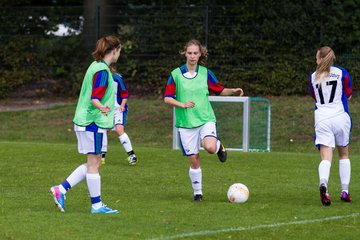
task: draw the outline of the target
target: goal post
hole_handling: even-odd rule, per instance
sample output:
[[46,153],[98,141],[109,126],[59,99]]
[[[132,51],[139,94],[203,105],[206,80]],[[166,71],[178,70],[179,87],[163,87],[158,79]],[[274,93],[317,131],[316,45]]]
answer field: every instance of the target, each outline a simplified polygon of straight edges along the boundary
[[[221,96],[209,96],[209,100],[211,103],[215,113],[217,121],[218,136],[222,140],[229,151],[258,152],[270,152],[270,129],[271,111],[270,102],[264,98]],[[180,149],[180,140],[178,130],[175,125],[175,107],[173,113],[173,149]]]

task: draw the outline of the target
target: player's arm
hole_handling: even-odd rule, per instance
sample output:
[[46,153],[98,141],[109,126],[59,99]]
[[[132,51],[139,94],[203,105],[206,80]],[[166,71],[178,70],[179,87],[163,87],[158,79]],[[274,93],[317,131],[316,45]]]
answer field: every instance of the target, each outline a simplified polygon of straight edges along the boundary
[[164,98],[164,102],[170,105],[181,108],[192,108],[196,105],[195,104],[193,101],[189,101],[185,103],[177,101],[176,98],[176,86],[172,76],[170,76],[168,80],[167,85],[165,89]]
[[123,112],[125,111],[125,107],[128,101],[129,93],[129,92],[126,86],[125,82],[123,78],[120,74],[116,73],[114,73],[113,76],[114,81],[118,83],[118,88],[117,93],[120,97],[121,98],[121,102],[119,107],[121,112]]
[[101,112],[101,113],[105,115],[110,111],[110,107],[106,105],[104,105],[97,99],[91,99],[91,101],[94,107],[98,108]]
[[189,101],[185,103],[180,102],[175,99],[171,97],[164,97],[164,102],[173,106],[181,108],[192,108],[196,105],[195,104],[193,101]]
[[222,92],[219,94],[222,96],[243,96],[244,94],[243,90],[240,88],[224,88]]
[[350,100],[352,96],[353,89],[352,87],[352,83],[349,73],[345,70],[343,70],[343,76],[342,83],[345,94],[347,96],[348,100]]
[[126,99],[122,99],[121,104],[119,107],[120,107],[120,111],[123,112],[125,111],[125,106],[128,101],[127,97]]
[[92,103],[94,107],[98,108],[101,112],[101,113],[105,115],[110,111],[110,107],[102,104],[101,101],[107,89],[108,83],[108,74],[106,70],[102,70],[94,74],[93,81],[93,85],[91,97],[91,103]]
[[312,76],[310,76],[310,78],[308,82],[308,85],[311,97],[316,101],[315,91],[314,90],[312,83]]
[[242,89],[240,88],[226,88],[220,84],[216,77],[211,70],[208,70],[208,84],[209,90],[213,92],[217,95],[226,96],[243,96],[244,93]]

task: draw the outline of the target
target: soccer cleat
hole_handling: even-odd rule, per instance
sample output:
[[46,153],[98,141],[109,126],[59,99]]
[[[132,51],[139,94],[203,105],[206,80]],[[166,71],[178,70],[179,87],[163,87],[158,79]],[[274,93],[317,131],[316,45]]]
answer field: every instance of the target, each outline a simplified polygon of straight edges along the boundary
[[133,155],[128,156],[127,161],[128,159],[128,164],[131,165],[135,165],[137,163],[137,159],[135,154],[131,154]]
[[103,166],[106,162],[105,163],[105,158],[106,154],[102,154],[102,164]]
[[220,147],[217,153],[218,157],[221,162],[225,162],[227,159],[227,152],[225,147],[223,143],[220,140]]
[[193,202],[201,202],[203,199],[203,195],[199,194],[195,194],[197,195],[194,195]]
[[325,185],[321,185],[320,188],[320,197],[321,203],[325,206],[330,206],[331,204],[330,196],[327,192],[327,189]]
[[352,202],[352,198],[351,198],[350,194],[349,194],[344,191],[341,193],[341,195],[340,199],[345,202]]
[[118,214],[119,212],[120,211],[109,208],[105,205],[103,203],[103,206],[98,209],[94,209],[92,206],[91,211],[91,213],[94,214]]
[[53,197],[55,204],[55,206],[59,208],[61,212],[65,212],[65,194],[62,194],[60,191],[58,186],[54,186],[50,188],[50,193]]

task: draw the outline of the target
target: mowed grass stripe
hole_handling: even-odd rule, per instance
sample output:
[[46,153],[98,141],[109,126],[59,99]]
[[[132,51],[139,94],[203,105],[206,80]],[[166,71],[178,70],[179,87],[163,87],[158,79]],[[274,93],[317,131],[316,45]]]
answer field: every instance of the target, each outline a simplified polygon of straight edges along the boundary
[[215,235],[223,233],[237,232],[257,230],[257,229],[276,228],[284,226],[294,225],[298,225],[314,223],[322,222],[331,221],[342,219],[352,218],[359,217],[360,213],[354,213],[348,215],[328,217],[324,218],[316,219],[309,219],[298,221],[285,222],[270,224],[250,226],[248,227],[243,227],[223,229],[215,230],[204,230],[196,232],[187,233],[169,236],[147,239],[150,240],[168,240],[185,238],[189,238],[197,236]]

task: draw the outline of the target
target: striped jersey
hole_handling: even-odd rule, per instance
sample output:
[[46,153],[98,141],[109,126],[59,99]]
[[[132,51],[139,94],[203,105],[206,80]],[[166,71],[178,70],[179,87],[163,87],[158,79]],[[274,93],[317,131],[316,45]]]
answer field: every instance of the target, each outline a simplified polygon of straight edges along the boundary
[[[128,99],[129,95],[129,93],[126,85],[123,78],[120,74],[116,73],[113,73],[112,75],[114,80],[115,96],[116,101],[115,102],[115,107],[118,108],[121,104],[123,99]],[[125,112],[129,111],[128,110],[128,107],[126,103],[125,105]]]
[[322,120],[330,118],[345,112],[349,114],[347,100],[352,94],[352,82],[349,73],[345,69],[335,66],[331,66],[329,74],[324,81],[320,84],[315,80],[315,72],[310,76],[309,85],[310,92],[312,96],[315,100],[315,125]]

